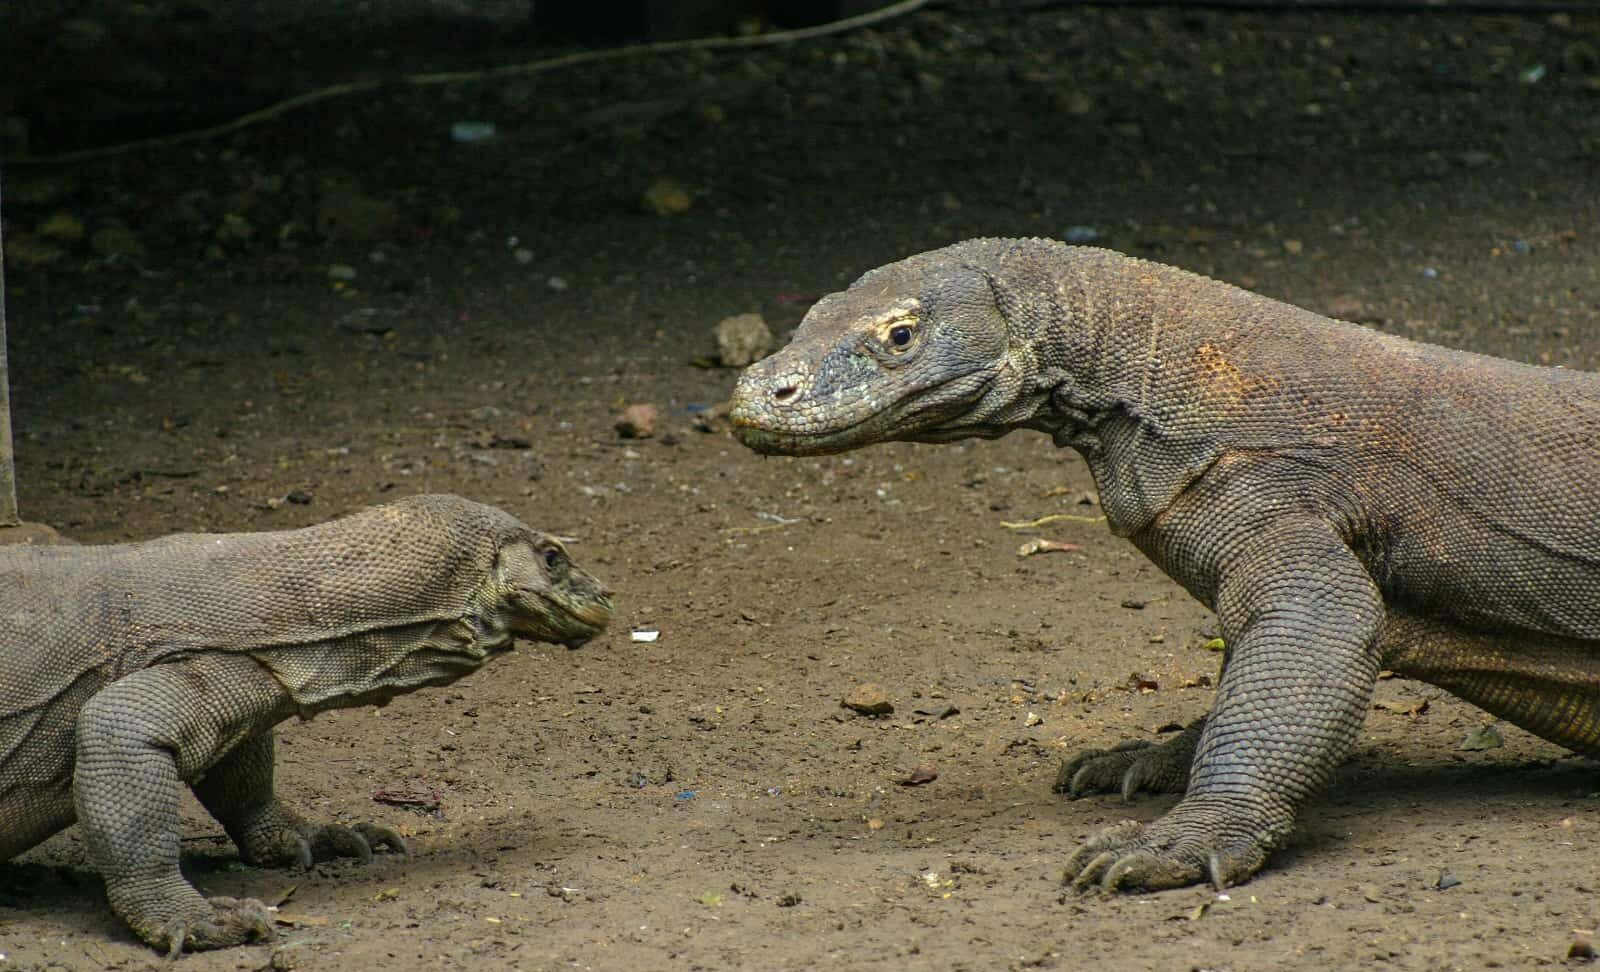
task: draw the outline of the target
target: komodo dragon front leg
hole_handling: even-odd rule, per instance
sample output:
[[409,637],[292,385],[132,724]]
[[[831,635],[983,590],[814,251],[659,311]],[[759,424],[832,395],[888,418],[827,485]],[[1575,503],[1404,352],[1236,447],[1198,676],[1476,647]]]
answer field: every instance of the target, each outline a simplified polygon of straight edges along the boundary
[[369,858],[368,839],[398,846],[398,837],[380,828],[362,834],[307,825],[271,796],[271,726],[295,711],[282,685],[248,655],[200,654],[131,673],[94,696],[80,711],[73,788],[75,806],[95,866],[104,877],[111,906],[143,940],[174,955],[182,950],[219,948],[267,938],[272,932],[264,905],[252,899],[204,898],[179,871],[179,785],[187,782],[237,842],[247,860],[309,863],[308,858],[343,854]]
[[349,827],[308,822],[276,797],[274,790],[274,736],[270,730],[253,735],[237,745],[201,779],[190,786],[196,796],[239,848],[243,860],[251,865],[310,868],[315,862],[341,857],[356,858],[362,863],[370,862],[375,848],[384,847],[401,854],[407,851],[403,838],[391,828],[365,822]]
[[1355,742],[1373,693],[1379,669],[1378,636],[1385,613],[1381,597],[1369,574],[1343,540],[1325,523],[1295,518],[1279,522],[1243,541],[1219,573],[1216,607],[1230,651],[1213,707],[1200,732],[1184,798],[1168,813],[1150,825],[1124,823],[1089,839],[1067,862],[1065,877],[1079,889],[1156,889],[1183,886],[1207,877],[1219,888],[1251,876],[1290,834],[1298,808],[1322,789]]

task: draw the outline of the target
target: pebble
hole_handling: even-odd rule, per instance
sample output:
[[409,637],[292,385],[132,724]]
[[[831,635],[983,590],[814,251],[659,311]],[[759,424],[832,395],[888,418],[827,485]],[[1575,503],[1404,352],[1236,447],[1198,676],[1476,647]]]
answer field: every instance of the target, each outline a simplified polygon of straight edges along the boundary
[[638,439],[649,438],[654,435],[659,413],[654,405],[643,403],[628,406],[615,421],[614,426],[620,437],[628,439]]
[[724,318],[713,328],[720,362],[724,367],[744,367],[766,356],[772,350],[773,338],[772,332],[759,313],[743,313]]
[[42,237],[67,242],[75,242],[83,238],[86,231],[83,222],[71,213],[63,210],[54,213],[39,224],[36,228],[36,233]]
[[668,216],[680,214],[688,210],[692,204],[692,198],[687,190],[678,182],[669,178],[659,178],[645,192],[642,201],[645,209],[659,216]]
[[895,708],[882,686],[872,683],[866,683],[857,686],[841,698],[840,705],[862,715],[875,716],[892,714]]
[[472,144],[492,140],[496,135],[496,125],[492,122],[478,121],[458,121],[451,126],[450,133],[452,141],[461,144]]
[[1492,722],[1479,726],[1468,732],[1457,748],[1463,751],[1479,751],[1499,748],[1504,745],[1504,739],[1497,727]]
[[316,226],[323,235],[332,239],[370,242],[394,237],[399,227],[399,209],[394,203],[347,188],[335,188],[326,193],[319,202],[316,217]]

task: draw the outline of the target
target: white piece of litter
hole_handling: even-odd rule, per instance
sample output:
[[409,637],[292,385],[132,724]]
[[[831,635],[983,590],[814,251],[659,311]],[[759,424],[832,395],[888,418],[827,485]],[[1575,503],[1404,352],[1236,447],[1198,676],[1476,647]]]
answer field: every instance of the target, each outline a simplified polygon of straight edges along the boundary
[[636,642],[650,643],[658,640],[660,633],[658,630],[636,630],[631,633],[631,641]]

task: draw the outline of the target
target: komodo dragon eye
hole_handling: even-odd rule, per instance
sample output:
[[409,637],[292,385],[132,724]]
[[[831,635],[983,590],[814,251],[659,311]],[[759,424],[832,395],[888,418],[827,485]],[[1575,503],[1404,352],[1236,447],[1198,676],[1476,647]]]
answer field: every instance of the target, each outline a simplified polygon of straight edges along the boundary
[[890,341],[897,347],[902,348],[910,344],[913,334],[911,326],[902,324],[892,328],[889,333]]
[[544,551],[544,559],[547,567],[553,569],[561,562],[561,552],[558,548],[552,547]]

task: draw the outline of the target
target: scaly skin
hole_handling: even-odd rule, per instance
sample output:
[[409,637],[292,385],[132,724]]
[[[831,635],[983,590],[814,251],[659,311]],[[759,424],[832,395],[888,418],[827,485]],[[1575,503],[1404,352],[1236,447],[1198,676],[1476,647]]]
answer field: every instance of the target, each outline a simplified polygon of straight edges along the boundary
[[370,861],[374,848],[406,851],[399,834],[378,825],[316,825],[303,819],[274,796],[272,727],[287,717],[354,705],[377,704],[424,686],[448,684],[512,648],[515,635],[577,647],[604,627],[612,613],[609,594],[595,578],[572,563],[560,543],[494,508],[450,496],[419,496],[304,529],[277,533],[172,536],[144,543],[99,547],[23,547],[0,550],[0,861],[17,855],[77,820],[113,908],[144,941],[170,953],[235,945],[271,937],[266,911],[259,901],[203,897],[179,872],[179,795],[186,783],[252,863],[303,866],[338,856]]
[[1089,839],[1068,861],[1065,878],[1081,888],[1160,889],[1206,880],[1223,885],[1252,875],[1291,832],[1297,811],[1322,787],[1356,741],[1381,667],[1434,683],[1555,743],[1600,756],[1600,375],[1535,367],[1409,341],[1327,318],[1170,267],[1045,240],[973,240],[876,269],[812,308],[789,346],[743,373],[730,412],[739,439],[757,452],[794,455],[834,453],[889,440],[940,442],[1034,428],[1085,456],[1110,525],[1218,615],[1229,650],[1209,716],[1166,746],[1091,751],[1063,766],[1056,788],[1068,793],[1182,788],[1183,800],[1153,824],[1124,824]]

